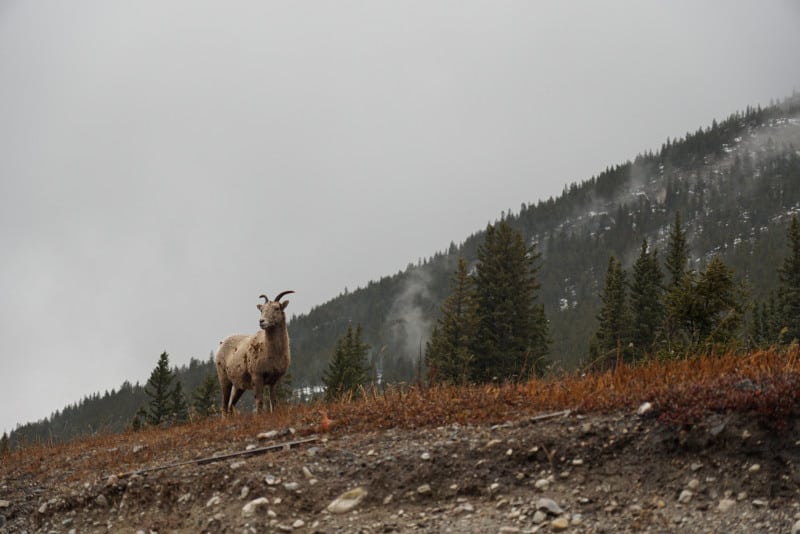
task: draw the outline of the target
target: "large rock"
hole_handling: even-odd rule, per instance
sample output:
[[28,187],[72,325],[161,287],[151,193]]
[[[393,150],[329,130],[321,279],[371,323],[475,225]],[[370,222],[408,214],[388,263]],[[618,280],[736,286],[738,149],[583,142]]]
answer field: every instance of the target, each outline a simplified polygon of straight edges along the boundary
[[348,512],[356,507],[367,495],[367,491],[361,487],[357,487],[342,494],[328,505],[327,510],[332,513],[336,514],[340,514]]

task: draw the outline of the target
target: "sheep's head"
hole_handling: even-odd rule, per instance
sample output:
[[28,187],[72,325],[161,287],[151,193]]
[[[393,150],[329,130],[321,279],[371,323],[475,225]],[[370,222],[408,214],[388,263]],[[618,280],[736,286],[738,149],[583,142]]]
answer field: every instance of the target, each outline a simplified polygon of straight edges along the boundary
[[281,298],[285,295],[295,291],[284,291],[277,296],[274,301],[270,301],[266,295],[259,296],[266,301],[262,304],[258,304],[257,307],[261,313],[259,324],[262,329],[267,330],[275,327],[284,325],[286,320],[284,311],[290,301],[285,301],[281,302]]

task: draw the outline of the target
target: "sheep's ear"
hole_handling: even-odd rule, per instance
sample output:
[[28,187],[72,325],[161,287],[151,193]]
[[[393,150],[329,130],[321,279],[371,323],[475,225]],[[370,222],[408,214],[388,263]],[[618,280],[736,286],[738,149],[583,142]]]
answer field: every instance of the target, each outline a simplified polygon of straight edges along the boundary
[[263,305],[261,304],[257,304],[257,309],[260,311],[262,311]]
[[281,303],[281,307],[284,311],[285,310],[289,303],[289,301],[284,301]]

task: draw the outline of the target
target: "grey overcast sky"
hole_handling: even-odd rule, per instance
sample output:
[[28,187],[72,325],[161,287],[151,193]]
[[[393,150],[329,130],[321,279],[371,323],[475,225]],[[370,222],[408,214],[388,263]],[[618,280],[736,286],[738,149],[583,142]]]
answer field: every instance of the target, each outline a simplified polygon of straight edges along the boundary
[[0,2],[0,334],[2,341],[0,432],[46,416],[89,393],[118,387],[124,380],[145,382],[164,349],[176,365],[208,356],[226,334],[257,330],[257,295],[295,289],[288,312],[302,313],[348,289],[354,289],[462,240],[504,211],[560,193],[566,183],[584,180],[606,168],[750,105],[767,104],[800,88],[800,3],[793,1],[544,2],[499,0],[283,2],[132,1],[4,1]]

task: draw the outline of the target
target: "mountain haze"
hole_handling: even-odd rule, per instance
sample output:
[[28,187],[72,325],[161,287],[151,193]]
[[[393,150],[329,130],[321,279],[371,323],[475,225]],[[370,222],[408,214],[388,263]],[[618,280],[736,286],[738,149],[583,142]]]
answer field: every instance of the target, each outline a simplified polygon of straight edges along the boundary
[[[610,254],[622,260],[624,268],[630,268],[644,239],[663,252],[670,226],[679,211],[688,233],[692,268],[700,270],[714,255],[719,255],[748,287],[752,299],[762,299],[778,285],[776,267],[785,253],[785,228],[789,217],[800,210],[800,95],[796,95],[766,108],[750,108],[677,139],[667,140],[658,152],[647,152],[607,169],[586,181],[567,185],[560,196],[506,211],[500,215],[542,253],[539,296],[549,320],[552,343],[549,356],[552,367],[569,369],[578,366],[587,355],[600,304],[599,293]],[[289,325],[293,359],[291,371],[293,387],[319,385],[336,341],[351,324],[361,324],[376,374],[384,382],[414,380],[427,341],[460,255],[473,266],[485,231],[480,229],[466,239],[398,272],[341,295],[312,309],[309,313],[293,317]],[[138,407],[135,399],[143,398],[140,386],[126,383],[120,390],[94,396],[53,415],[50,419],[18,427],[12,434],[12,442],[63,439],[102,428],[122,429]],[[190,392],[205,372],[214,372],[211,362],[192,361],[192,367],[179,370],[185,391]],[[452,203],[458,203],[459,192],[453,190]],[[449,207],[442,205],[442,217],[448,217]]]

